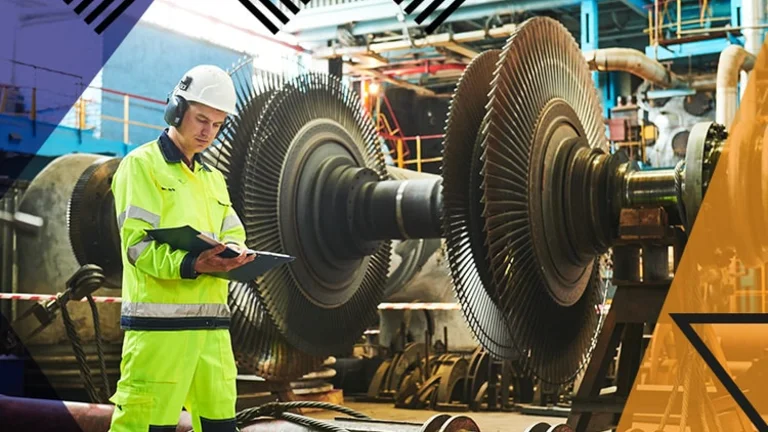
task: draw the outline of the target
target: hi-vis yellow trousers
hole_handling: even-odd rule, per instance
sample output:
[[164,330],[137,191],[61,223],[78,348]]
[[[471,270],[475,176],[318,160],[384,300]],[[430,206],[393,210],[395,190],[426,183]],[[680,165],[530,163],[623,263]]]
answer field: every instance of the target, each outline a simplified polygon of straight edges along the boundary
[[116,392],[110,400],[116,405],[109,432],[175,432],[183,406],[191,414],[195,432],[233,432],[237,430],[235,416],[237,370],[231,346],[230,335],[227,329],[205,330],[175,330],[171,331],[153,330],[149,331],[129,330],[125,332],[121,366],[121,375]]

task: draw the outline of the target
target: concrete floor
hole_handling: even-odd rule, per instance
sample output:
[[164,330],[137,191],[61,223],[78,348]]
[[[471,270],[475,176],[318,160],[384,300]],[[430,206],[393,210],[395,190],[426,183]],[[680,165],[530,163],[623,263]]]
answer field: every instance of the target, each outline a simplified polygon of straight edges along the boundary
[[[447,412],[451,415],[464,415],[473,419],[479,425],[481,432],[524,432],[526,428],[539,422],[545,422],[553,425],[565,423],[566,419],[562,417],[549,417],[526,415],[515,412]],[[392,403],[378,403],[347,401],[345,400],[343,405],[367,415],[374,419],[413,422],[423,422],[440,412],[425,410],[412,410],[395,408]],[[306,415],[320,419],[330,419],[344,415],[332,412],[315,412]]]

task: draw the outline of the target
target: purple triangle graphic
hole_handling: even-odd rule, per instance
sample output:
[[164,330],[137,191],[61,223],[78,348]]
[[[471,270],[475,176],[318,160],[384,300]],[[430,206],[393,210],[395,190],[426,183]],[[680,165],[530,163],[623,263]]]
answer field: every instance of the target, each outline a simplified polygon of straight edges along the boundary
[[[29,162],[30,157],[13,157],[17,155],[35,155],[149,7],[153,0],[100,0],[91,2],[58,0],[24,0],[20,1],[0,1],[0,105],[0,193],[0,199]],[[30,370],[38,370],[34,361],[26,361],[26,371],[14,372],[9,365],[20,362],[2,355],[27,350],[19,346],[6,354],[9,330],[8,316],[0,316],[0,359],[0,372],[4,372],[5,395],[0,398],[0,417],[11,418],[16,422],[25,422],[17,403],[25,407],[45,405],[48,418],[58,419],[40,430],[79,431],[78,423],[71,418],[63,401],[50,400],[58,397],[49,383],[39,383],[44,388],[31,392],[21,385]],[[45,419],[31,414],[26,420],[45,424]],[[12,400],[10,396],[39,397],[43,399],[26,399]],[[19,354],[21,358],[29,358],[28,354]],[[25,426],[18,430],[31,430]]]
[[[33,155],[37,152],[151,4],[153,0],[131,0],[95,1],[88,4],[78,12],[76,8],[85,2],[70,2],[59,0],[38,0],[18,2],[0,2],[0,101],[0,130],[7,132],[0,136],[0,178],[6,185],[15,180],[29,158],[10,158],[13,154]],[[0,185],[0,198],[7,189]]]

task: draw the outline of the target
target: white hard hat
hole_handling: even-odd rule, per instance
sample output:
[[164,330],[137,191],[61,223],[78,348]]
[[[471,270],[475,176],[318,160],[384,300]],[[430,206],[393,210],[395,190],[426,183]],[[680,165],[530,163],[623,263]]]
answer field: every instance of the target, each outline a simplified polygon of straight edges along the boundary
[[182,97],[189,102],[195,102],[200,103],[230,114],[236,114],[236,91],[231,77],[222,69],[213,65],[200,65],[191,69],[187,72],[174,90],[174,94]]

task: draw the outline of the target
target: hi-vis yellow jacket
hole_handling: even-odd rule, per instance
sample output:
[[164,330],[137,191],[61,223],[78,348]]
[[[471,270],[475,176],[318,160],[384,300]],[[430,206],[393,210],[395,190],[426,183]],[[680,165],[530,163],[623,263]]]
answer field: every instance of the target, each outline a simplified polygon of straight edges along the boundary
[[153,228],[167,228],[188,225],[223,242],[245,246],[245,230],[231,203],[224,177],[220,172],[204,164],[197,154],[193,171],[183,162],[181,153],[164,131],[158,140],[147,143],[132,151],[122,160],[113,178],[112,185],[120,233],[123,268],[122,291],[121,328],[128,330],[181,330],[225,328],[229,327],[230,313],[227,305],[228,281],[208,275],[199,275],[194,272],[195,255],[154,241],[144,231]]

